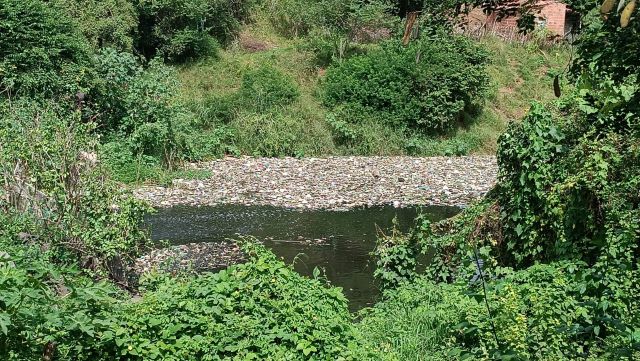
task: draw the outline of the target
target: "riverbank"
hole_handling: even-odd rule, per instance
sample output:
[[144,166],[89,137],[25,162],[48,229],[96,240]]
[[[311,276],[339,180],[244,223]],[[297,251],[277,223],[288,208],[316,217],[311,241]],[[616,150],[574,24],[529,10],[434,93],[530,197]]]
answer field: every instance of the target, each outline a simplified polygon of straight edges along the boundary
[[200,180],[175,179],[171,187],[146,186],[133,190],[136,197],[147,201],[155,207],[164,208],[179,205],[202,206],[212,206],[224,204],[263,205],[299,209],[344,209],[382,205],[401,207],[416,205],[441,205],[464,206],[481,197],[492,188],[496,181],[497,171],[496,159],[492,156],[465,156],[461,157],[354,157],[298,158],[254,158],[250,157],[228,158],[188,165],[189,169],[210,171],[211,177]]

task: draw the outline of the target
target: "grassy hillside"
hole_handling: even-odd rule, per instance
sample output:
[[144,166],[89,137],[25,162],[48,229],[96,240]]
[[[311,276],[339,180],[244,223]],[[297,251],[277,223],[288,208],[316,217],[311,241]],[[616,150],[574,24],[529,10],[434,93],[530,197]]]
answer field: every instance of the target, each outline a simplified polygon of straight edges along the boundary
[[[278,156],[288,154],[303,156],[342,155],[442,155],[491,154],[495,152],[497,138],[509,122],[519,119],[525,114],[532,100],[544,101],[553,98],[552,78],[566,66],[570,53],[566,46],[543,47],[535,43],[507,43],[497,37],[488,37],[478,40],[490,53],[490,64],[487,70],[490,77],[490,90],[483,109],[476,114],[470,115],[454,130],[436,137],[410,136],[397,129],[372,121],[362,125],[363,141],[356,146],[346,146],[338,144],[327,120],[328,111],[321,103],[319,93],[326,69],[314,64],[314,54],[305,49],[305,39],[288,39],[279,35],[265,19],[258,18],[254,23],[245,26],[237,40],[216,58],[181,66],[179,72],[182,88],[181,95],[210,131],[224,136],[225,151],[240,154]],[[293,103],[268,112],[262,112],[226,104],[225,99],[231,96],[241,87],[243,74],[251,70],[266,65],[272,67],[294,80],[300,91],[300,97]]]

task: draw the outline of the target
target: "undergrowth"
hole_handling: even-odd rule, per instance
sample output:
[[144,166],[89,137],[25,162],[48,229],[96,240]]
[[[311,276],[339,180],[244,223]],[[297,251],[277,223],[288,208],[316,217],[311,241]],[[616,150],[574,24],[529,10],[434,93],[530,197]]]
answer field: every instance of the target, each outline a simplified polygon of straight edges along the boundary
[[[325,68],[312,64],[314,54],[304,46],[305,38],[286,39],[277,34],[268,23],[259,18],[256,22],[247,26],[236,44],[221,53],[220,60],[188,65],[179,71],[183,88],[181,94],[209,127],[221,127],[230,131],[232,148],[242,154],[271,156],[374,155],[417,155],[421,156],[487,154],[495,152],[498,137],[510,121],[516,121],[524,115],[532,99],[545,101],[553,98],[552,78],[563,70],[569,59],[569,47],[560,45],[547,48],[518,43],[505,43],[496,37],[486,37],[477,41],[490,53],[487,68],[489,79],[488,98],[482,102],[483,106],[466,114],[456,126],[442,134],[429,136],[390,124],[383,114],[365,114],[361,111],[341,112],[339,117],[322,105],[319,96],[320,86],[324,79]],[[228,98],[241,87],[243,76],[266,63],[296,81],[301,97],[286,107],[279,107],[261,116],[256,116],[249,107],[230,105]],[[269,125],[274,118],[283,119],[280,127]],[[258,130],[255,125],[256,118],[267,118]],[[261,44],[259,52],[247,47],[247,43],[252,45]]]
[[[629,37],[637,36],[638,22],[630,29],[620,28],[616,16],[602,19],[598,8],[592,8],[589,17],[590,25],[577,43],[577,60],[571,64],[570,77],[577,87],[560,87],[564,94],[557,102],[533,103],[521,122],[512,122],[499,138],[497,154],[499,173],[497,186],[484,200],[454,218],[434,225],[424,221],[412,232],[392,244],[382,242],[376,251],[381,267],[377,273],[389,299],[377,305],[362,324],[379,324],[397,335],[390,343],[377,328],[364,328],[365,339],[374,340],[374,347],[396,355],[401,359],[428,359],[427,354],[440,352],[441,344],[448,345],[447,357],[460,358],[514,360],[636,360],[640,355],[640,313],[637,300],[640,295],[637,279],[639,274],[640,216],[638,187],[640,183],[638,100],[640,95],[637,60],[627,57],[620,49],[637,51],[637,42],[628,42]],[[448,290],[442,301],[456,300],[443,318],[428,318],[433,307],[425,293],[436,293]],[[433,257],[424,274],[416,274],[412,259],[416,249]],[[405,346],[416,344],[418,334],[441,339],[443,343],[425,343],[429,349],[419,354]],[[384,314],[398,315],[406,322],[401,325],[391,322]],[[470,304],[468,313],[456,306],[464,303]],[[403,302],[395,302],[400,295],[406,298]],[[394,283],[387,282],[392,275]]]

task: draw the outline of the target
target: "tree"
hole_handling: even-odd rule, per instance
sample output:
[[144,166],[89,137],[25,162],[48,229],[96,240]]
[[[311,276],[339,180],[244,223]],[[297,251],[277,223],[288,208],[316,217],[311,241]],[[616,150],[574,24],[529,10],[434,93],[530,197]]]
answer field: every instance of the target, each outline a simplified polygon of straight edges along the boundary
[[0,91],[6,96],[26,95],[41,96],[71,95],[86,86],[90,78],[90,48],[82,35],[65,13],[58,7],[42,0],[1,0],[0,5]]

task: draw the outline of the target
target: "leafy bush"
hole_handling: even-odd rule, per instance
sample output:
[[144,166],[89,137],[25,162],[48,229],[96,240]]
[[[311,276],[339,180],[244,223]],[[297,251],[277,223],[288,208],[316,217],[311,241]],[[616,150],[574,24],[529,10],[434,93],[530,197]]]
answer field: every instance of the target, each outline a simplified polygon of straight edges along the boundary
[[16,232],[25,227],[0,214],[0,246],[4,252],[0,259],[0,355],[5,360],[31,360],[40,358],[86,360],[95,359],[95,336],[105,329],[105,323],[116,299],[121,296],[112,284],[105,282],[96,282],[82,275],[77,268],[66,265],[56,264],[50,261],[50,255],[43,251],[41,247],[18,245],[21,241],[14,239]]
[[[485,302],[486,312],[466,315],[464,322],[459,323],[452,355],[484,359],[634,359],[640,356],[640,311],[636,301],[640,294],[638,252],[640,245],[640,141],[637,112],[638,96],[637,61],[622,55],[636,44],[629,39],[637,32],[616,27],[617,16],[609,17],[603,22],[598,14],[579,43],[574,73],[578,81],[578,89],[562,102],[563,114],[549,105],[534,104],[522,123],[512,123],[498,142],[499,184],[483,203],[468,209],[460,216],[431,227],[426,222],[416,234],[423,249],[433,249],[433,263],[428,267],[427,276],[435,281],[455,283],[459,292]],[[410,336],[400,336],[396,348],[401,349],[403,340],[410,340]],[[483,260],[482,273],[478,269],[478,258]],[[413,330],[426,324],[418,323]]]
[[232,267],[215,274],[205,274],[192,279],[175,279],[160,275],[149,278],[143,285],[145,291],[141,302],[124,305],[117,315],[118,322],[114,332],[103,336],[104,350],[115,355],[125,355],[133,359],[156,358],[167,360],[192,359],[219,359],[228,358],[274,360],[325,359],[348,358],[356,338],[346,300],[339,289],[323,287],[319,281],[304,278],[278,260],[270,252],[255,246],[248,249],[251,259],[249,263]]
[[289,104],[298,98],[300,94],[297,86],[294,81],[274,68],[266,66],[262,66],[258,68],[248,71],[243,75],[241,87],[237,94],[238,100],[241,104],[259,111],[263,111],[275,106],[285,105]]
[[[487,311],[469,317],[464,336],[477,340],[478,344],[470,347],[469,352],[478,357],[489,354],[504,358],[527,359],[577,359],[585,356],[585,351],[589,350],[593,338],[588,334],[599,333],[599,326],[592,324],[594,314],[585,308],[584,297],[576,286],[575,275],[581,271],[581,265],[569,262],[533,266],[523,271],[515,272],[507,271],[500,280],[488,284],[488,302],[492,310],[492,319],[489,319]],[[495,326],[495,337],[492,333]]]
[[538,265],[523,271],[504,270],[498,280],[487,280],[487,298],[491,312],[490,316],[483,298],[482,286],[478,283],[469,286],[462,282],[454,284],[436,284],[424,277],[403,285],[391,292],[385,293],[385,300],[361,314],[363,318],[358,327],[374,349],[392,354],[398,359],[407,359],[433,360],[466,358],[485,359],[489,356],[498,359],[528,359],[563,360],[583,358],[590,345],[582,339],[585,332],[600,331],[597,326],[590,325],[591,315],[584,307],[583,298],[575,286],[574,277],[581,271],[581,266],[568,262],[545,265]]
[[631,357],[636,348],[639,313],[633,303],[640,290],[631,280],[638,276],[638,263],[634,261],[640,235],[637,194],[633,193],[640,181],[637,157],[638,142],[636,136],[624,137],[612,132],[601,133],[599,140],[591,137],[599,123],[590,123],[591,130],[584,133],[582,117],[557,118],[539,104],[534,104],[530,113],[521,124],[513,124],[501,138],[499,151],[500,181],[497,189],[485,203],[467,210],[463,216],[440,225],[423,235],[424,247],[435,249],[435,256],[428,273],[432,279],[449,282],[470,280],[477,272],[475,257],[483,259],[485,280],[494,313],[492,321],[496,326],[496,338],[487,319],[484,326],[472,323],[464,328],[477,338],[468,351],[477,357],[488,354],[494,357],[539,358],[543,355],[571,359],[590,356]]
[[[250,259],[248,263],[234,266],[214,274],[208,273],[193,277],[170,277],[165,274],[150,274],[141,282],[141,299],[135,302],[118,294],[109,285],[88,283],[71,268],[54,268],[34,249],[21,250],[9,242],[9,258],[0,259],[0,355],[13,359],[33,359],[41,357],[46,347],[53,347],[50,357],[79,360],[136,360],[157,359],[168,360],[199,359],[320,360],[333,359],[356,360],[377,358],[362,342],[352,323],[346,300],[338,288],[329,287],[319,281],[302,277],[260,246],[249,245],[244,248]],[[66,288],[71,292],[59,294],[55,289]]]
[[476,300],[460,292],[460,288],[454,285],[436,284],[424,278],[418,278],[412,282],[404,283],[401,287],[385,293],[385,299],[370,309],[363,310],[359,316],[363,318],[356,326],[371,348],[390,360],[443,360],[456,359],[456,341],[460,335],[457,325],[467,322],[469,315],[480,314],[486,312]]
[[124,100],[130,92],[130,87],[142,74],[144,70],[135,56],[124,52],[120,52],[110,48],[100,50],[95,56],[94,60],[97,74],[99,79],[91,94],[92,107],[96,117],[99,113],[99,120],[103,131],[125,131],[127,130],[123,123],[130,109],[127,108],[132,104],[125,104]]
[[137,31],[138,25],[138,14],[133,2],[129,0],[55,0],[54,2],[59,8],[64,10],[69,16],[77,22],[80,30],[95,49],[110,47],[122,51],[133,52],[134,36]]
[[637,54],[640,50],[638,43],[640,24],[637,20],[631,21],[627,27],[623,28],[619,27],[620,21],[620,13],[613,13],[605,17],[600,14],[598,4],[576,1],[577,6],[585,8],[585,26],[577,42],[577,58],[572,64],[571,68],[573,77],[577,83],[578,96],[576,96],[578,107],[585,116],[587,124],[596,123],[599,130],[614,130],[620,133],[632,128],[637,133],[640,129],[640,122],[637,115],[640,111],[640,79],[638,75],[640,64],[635,57],[630,57],[626,54]]
[[126,140],[133,153],[155,156],[161,160],[166,167],[172,168],[182,160],[190,156],[192,140],[196,137],[193,126],[193,115],[175,98],[179,88],[175,71],[156,60],[152,61],[147,68],[143,69],[132,55],[125,53],[119,53],[111,49],[104,49],[97,58],[97,72],[101,79],[94,91],[93,104],[95,117],[103,122],[103,130],[109,138],[114,137]]
[[379,237],[377,241],[376,247],[373,253],[376,259],[376,268],[374,272],[374,276],[381,285],[382,290],[393,289],[403,283],[412,281],[416,277],[417,257],[419,248],[415,238],[401,234],[394,228],[391,234]]
[[101,168],[95,152],[95,138],[91,135],[92,123],[83,122],[77,112],[72,113],[49,102],[35,103],[19,101],[2,105],[0,112],[0,173],[3,178],[2,197],[0,207],[6,214],[30,220],[24,223],[25,228],[18,230],[41,246],[86,268],[100,276],[109,276],[126,285],[129,281],[126,266],[149,244],[146,232],[139,227],[148,208],[111,182]]
[[[553,165],[566,149],[563,142],[565,136],[558,126],[558,122],[542,105],[534,103],[529,113],[521,123],[511,123],[509,129],[500,136],[500,150],[498,154],[500,166],[500,185],[506,190],[500,193],[499,202],[503,210],[509,216],[504,216],[505,236],[518,263],[523,264],[531,264],[534,259],[538,259],[542,253],[556,251],[552,243],[554,231],[563,227],[560,215],[545,200],[557,174]],[[516,193],[505,191],[518,188]],[[529,242],[524,240],[530,236]]]
[[61,9],[54,5],[42,0],[8,0],[0,2],[0,90],[7,96],[37,96],[42,97],[61,96],[71,96],[90,85],[91,79],[90,48],[74,24]]
[[138,9],[140,13],[140,31],[137,47],[149,60],[159,54],[170,60],[178,62],[196,59],[207,56],[216,55],[219,43],[227,44],[239,27],[241,21],[247,17],[249,9],[253,6],[255,0],[236,0],[232,1],[220,0],[164,0],[158,1],[144,0],[139,2]]
[[428,132],[436,132],[451,128],[464,110],[482,95],[488,82],[483,68],[486,60],[485,53],[470,41],[462,37],[440,34],[434,37],[426,37],[405,47],[395,40],[384,43],[381,49],[365,55],[356,56],[329,68],[324,86],[324,103],[332,108],[341,105],[361,108],[372,113],[380,113],[390,124],[400,127],[410,127]]

